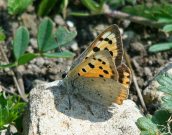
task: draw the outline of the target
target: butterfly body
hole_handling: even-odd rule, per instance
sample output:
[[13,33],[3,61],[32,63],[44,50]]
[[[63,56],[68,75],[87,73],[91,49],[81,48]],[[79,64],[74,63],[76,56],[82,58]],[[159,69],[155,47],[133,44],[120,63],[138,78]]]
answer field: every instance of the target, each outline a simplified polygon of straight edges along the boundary
[[78,94],[88,100],[107,106],[111,105],[114,102],[118,104],[122,104],[123,100],[127,98],[128,94],[128,90],[130,81],[130,70],[126,65],[122,64],[121,65],[123,54],[123,48],[120,33],[118,28],[116,25],[112,25],[100,34],[95,40],[81,55],[73,64],[65,79],[64,80],[66,86],[69,93],[70,94]]

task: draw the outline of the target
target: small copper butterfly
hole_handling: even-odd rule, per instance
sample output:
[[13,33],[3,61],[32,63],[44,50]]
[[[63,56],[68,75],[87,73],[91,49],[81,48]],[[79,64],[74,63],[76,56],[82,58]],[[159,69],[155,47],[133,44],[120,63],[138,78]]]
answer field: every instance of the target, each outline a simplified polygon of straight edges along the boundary
[[129,68],[124,64],[123,59],[123,46],[119,29],[117,25],[112,25],[103,31],[90,45],[73,63],[67,75],[64,79],[64,83],[69,93],[73,94],[78,94],[90,101],[98,103],[107,106],[111,105],[113,103],[122,104],[123,100],[127,99],[128,95],[128,91],[131,80],[131,72]]

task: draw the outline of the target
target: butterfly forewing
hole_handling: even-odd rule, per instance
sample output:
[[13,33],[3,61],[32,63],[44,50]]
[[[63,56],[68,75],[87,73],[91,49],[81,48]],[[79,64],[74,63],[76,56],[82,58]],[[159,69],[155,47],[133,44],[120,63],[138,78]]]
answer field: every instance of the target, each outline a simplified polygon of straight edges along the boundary
[[100,34],[90,45],[81,55],[76,61],[72,64],[71,69],[75,67],[78,63],[82,63],[81,62],[89,57],[99,51],[106,50],[111,54],[113,60],[114,60],[117,67],[121,64],[122,59],[123,55],[123,47],[121,38],[119,29],[117,25],[113,25],[109,27]]
[[118,81],[118,74],[114,63],[112,57],[107,50],[103,50],[96,53],[90,57],[89,57],[85,60],[79,65],[74,68],[71,72],[69,72],[68,76],[74,76],[78,77],[80,76],[88,78],[99,78],[97,77],[106,78],[110,78],[116,80],[114,81]]

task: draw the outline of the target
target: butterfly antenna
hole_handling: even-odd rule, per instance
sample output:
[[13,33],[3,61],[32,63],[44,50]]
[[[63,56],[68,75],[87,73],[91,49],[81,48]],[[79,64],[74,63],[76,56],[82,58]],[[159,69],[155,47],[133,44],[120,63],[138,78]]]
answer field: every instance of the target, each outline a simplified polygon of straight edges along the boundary
[[[126,62],[126,64],[130,67],[128,68],[132,69],[131,62],[131,60],[128,54],[124,48],[124,58]],[[132,73],[132,70],[131,71]]]

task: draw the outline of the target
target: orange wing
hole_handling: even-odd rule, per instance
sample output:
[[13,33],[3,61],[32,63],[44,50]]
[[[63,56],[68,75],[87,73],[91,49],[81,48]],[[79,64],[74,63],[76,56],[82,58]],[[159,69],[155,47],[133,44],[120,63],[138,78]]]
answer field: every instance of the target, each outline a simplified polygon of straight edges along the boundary
[[69,72],[68,76],[80,76],[88,78],[96,78],[100,77],[105,78],[110,78],[116,80],[114,81],[118,81],[118,75],[115,64],[114,63],[112,57],[108,51],[106,50],[102,50],[104,51],[100,51],[94,54],[90,57],[85,60],[84,61]]
[[[131,81],[131,72],[129,68],[124,64],[121,64],[117,69],[119,77],[119,80],[118,78],[119,83],[121,83],[125,88],[129,89],[129,88]],[[115,100],[114,102],[120,105],[121,103],[122,105],[123,100],[126,99],[127,99],[128,95],[128,93],[126,93],[126,89],[122,88],[121,89],[119,95]]]
[[96,52],[106,50],[111,54],[113,60],[114,60],[117,67],[120,65],[123,57],[123,46],[119,29],[117,25],[112,25],[106,29],[99,35],[98,36],[90,45],[80,56],[76,61],[74,61],[71,67],[71,69],[73,68],[84,60],[96,53]]
[[129,88],[131,81],[131,72],[129,68],[124,64],[121,64],[117,69],[119,77],[119,80],[118,80],[124,87]]

